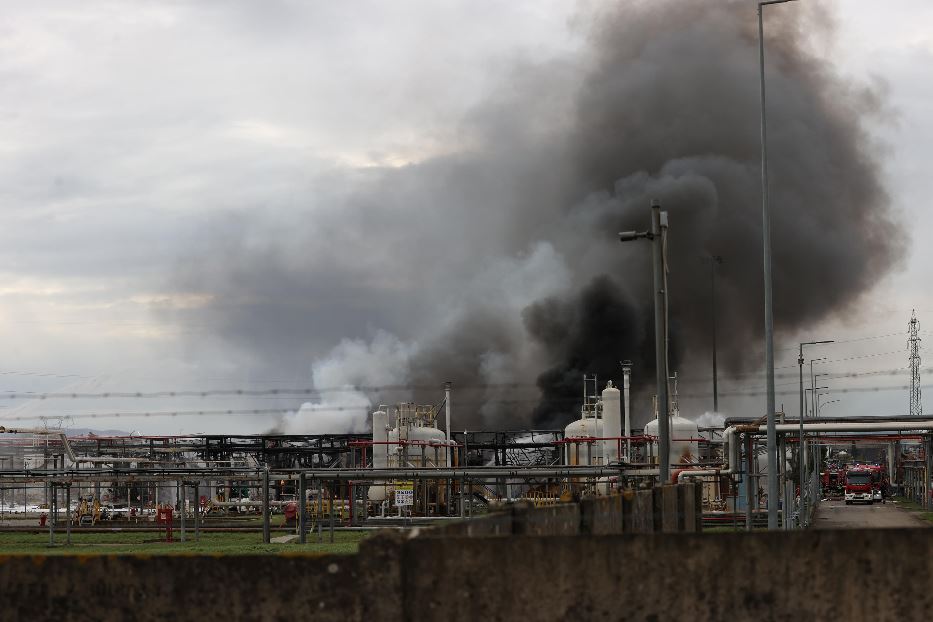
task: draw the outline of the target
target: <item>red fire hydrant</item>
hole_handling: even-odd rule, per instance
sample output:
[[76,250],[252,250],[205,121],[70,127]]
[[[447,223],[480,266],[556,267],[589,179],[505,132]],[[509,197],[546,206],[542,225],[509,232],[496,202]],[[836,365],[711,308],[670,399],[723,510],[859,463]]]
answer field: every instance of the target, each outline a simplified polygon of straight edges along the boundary
[[41,514],[39,518],[39,526],[44,528],[47,524],[47,515],[45,514]]
[[157,508],[156,519],[157,524],[165,526],[164,540],[168,542],[173,542],[173,534],[172,530],[173,520],[173,506],[161,506]]

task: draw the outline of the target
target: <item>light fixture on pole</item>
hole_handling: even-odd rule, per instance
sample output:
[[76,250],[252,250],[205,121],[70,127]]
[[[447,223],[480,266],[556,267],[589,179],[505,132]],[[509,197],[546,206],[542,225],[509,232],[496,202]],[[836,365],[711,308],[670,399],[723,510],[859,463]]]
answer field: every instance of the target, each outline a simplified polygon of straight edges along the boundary
[[767,135],[764,48],[763,6],[790,2],[796,0],[769,0],[758,2],[760,85],[761,127],[762,222],[764,283],[766,377],[767,383],[767,449],[769,465],[768,488],[768,530],[778,529],[778,500],[777,445],[775,421],[774,348],[773,337],[772,269],[771,254],[770,215],[767,158]]
[[818,416],[822,409],[823,408],[831,404],[840,402],[843,400],[839,399],[834,399],[820,405],[819,408],[817,415]]

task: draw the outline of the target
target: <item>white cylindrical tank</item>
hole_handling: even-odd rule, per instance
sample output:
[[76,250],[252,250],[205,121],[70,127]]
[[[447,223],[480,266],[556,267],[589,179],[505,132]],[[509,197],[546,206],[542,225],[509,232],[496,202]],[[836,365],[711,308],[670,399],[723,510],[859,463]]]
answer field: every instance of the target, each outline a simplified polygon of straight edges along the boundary
[[699,461],[699,440],[698,425],[693,421],[676,415],[671,418],[671,450],[670,454],[672,463],[681,464],[695,463]]
[[[390,431],[387,411],[381,409],[373,412],[372,419],[373,428],[372,433],[373,444],[372,449],[372,460],[374,469],[383,469],[388,467],[389,459],[389,452],[394,448],[387,443]],[[381,502],[387,498],[387,487],[384,482],[373,482],[368,491],[368,496],[371,501]]]
[[[697,462],[699,453],[698,436],[698,427],[696,423],[678,415],[670,416],[670,432],[671,436],[670,449],[670,459],[672,464],[689,464]],[[657,437],[659,429],[658,419],[655,419],[646,424],[644,432],[646,436]],[[656,439],[652,444],[653,462],[657,462],[659,454],[659,444]]]
[[621,459],[619,450],[620,442],[617,437],[622,436],[621,407],[621,395],[619,390],[615,388],[610,380],[602,393],[602,437],[607,439],[603,441],[604,449],[605,463],[616,463]]
[[603,441],[588,441],[573,442],[573,439],[598,438],[603,438],[603,420],[596,417],[585,417],[570,423],[565,429],[565,440],[569,441],[565,445],[565,463],[569,465],[594,465],[603,464],[604,450]]
[[409,465],[427,468],[434,467],[446,467],[448,450],[446,444],[447,439],[445,432],[435,427],[424,426],[408,428],[408,440],[410,444],[407,447],[406,458]]

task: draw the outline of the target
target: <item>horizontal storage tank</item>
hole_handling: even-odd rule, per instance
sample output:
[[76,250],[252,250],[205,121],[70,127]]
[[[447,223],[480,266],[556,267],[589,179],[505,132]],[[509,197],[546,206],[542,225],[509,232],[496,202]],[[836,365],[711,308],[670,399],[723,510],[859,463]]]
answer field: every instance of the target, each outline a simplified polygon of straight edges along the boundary
[[[446,467],[448,451],[446,444],[447,440],[445,432],[435,427],[423,426],[419,427],[412,427],[402,430],[404,439],[409,444],[403,445],[390,445],[391,450],[389,464],[391,468],[412,467],[419,468]],[[389,441],[399,441],[399,435],[398,430],[391,430],[389,434]]]
[[[670,450],[670,460],[672,464],[690,464],[698,462],[699,450],[698,440],[699,436],[697,423],[674,414],[670,419],[670,433],[671,437]],[[659,427],[658,419],[654,419],[647,424],[644,431],[646,436],[658,437]],[[653,462],[657,463],[659,455],[659,445],[657,440],[651,442],[652,448]]]
[[599,465],[604,463],[604,445],[602,441],[587,441],[573,442],[573,439],[598,438],[603,438],[603,420],[594,416],[582,418],[571,423],[565,428],[565,463],[569,465]]

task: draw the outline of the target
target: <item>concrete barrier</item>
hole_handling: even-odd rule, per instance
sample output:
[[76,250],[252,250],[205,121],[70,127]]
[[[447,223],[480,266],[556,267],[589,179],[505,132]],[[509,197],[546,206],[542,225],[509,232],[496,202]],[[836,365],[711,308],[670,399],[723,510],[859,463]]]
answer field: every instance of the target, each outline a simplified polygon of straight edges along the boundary
[[688,483],[658,487],[652,490],[628,491],[624,494],[583,498],[579,503],[568,503],[536,508],[526,503],[517,503],[502,510],[477,518],[445,524],[429,530],[428,534],[437,537],[465,536],[470,537],[521,535],[549,536],[553,535],[642,533],[691,531],[700,531],[702,527],[702,500],[700,487]]
[[[677,485],[665,485],[656,487],[652,490],[653,496],[654,511],[653,522],[653,531],[657,532],[674,533],[678,531],[678,527],[681,523],[680,510],[678,506],[679,497]],[[683,483],[680,487],[686,486]]]
[[590,536],[491,540],[429,539],[406,542],[406,559],[411,562],[405,582],[405,620],[412,620],[687,620],[705,622],[725,620],[927,620],[933,604],[930,575],[933,570],[933,530],[867,530],[863,531],[714,534],[662,534],[631,536]]
[[580,505],[581,521],[580,532],[584,534],[600,535],[619,534],[624,533],[624,512],[622,495],[613,495],[609,496],[585,498],[581,500]]
[[182,556],[0,557],[0,592],[5,620],[99,621],[188,619],[259,620],[421,621],[514,620],[687,620],[705,622],[724,620],[926,620],[933,609],[933,529],[691,534],[470,537],[416,537],[392,532],[364,540],[358,556]]
[[653,533],[656,529],[655,504],[655,493],[651,490],[642,490],[635,493],[632,508],[632,516],[631,520],[632,528],[631,533]]
[[575,503],[569,503],[532,509],[528,511],[513,514],[514,521],[513,528],[515,534],[538,536],[573,535],[580,533],[581,523],[580,505]]

